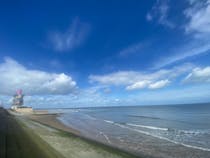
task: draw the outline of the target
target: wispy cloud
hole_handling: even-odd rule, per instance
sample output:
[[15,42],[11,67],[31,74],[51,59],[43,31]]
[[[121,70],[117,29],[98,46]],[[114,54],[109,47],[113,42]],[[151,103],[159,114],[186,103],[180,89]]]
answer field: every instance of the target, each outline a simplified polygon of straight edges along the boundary
[[210,33],[210,17],[209,19],[210,11],[210,0],[197,1],[195,0],[188,0],[188,2],[189,6],[184,10],[184,17],[185,17],[187,21],[184,25],[184,30],[185,36],[191,39],[191,40],[187,42],[183,42],[183,45],[177,46],[176,49],[171,49],[168,54],[172,54],[173,55],[163,57],[157,61],[154,65],[154,68],[159,68],[180,62],[184,61],[192,57],[200,55],[206,53],[204,54],[210,53],[210,41],[209,37]]
[[50,66],[54,68],[59,68],[63,67],[62,63],[58,60],[56,59],[49,61]]
[[90,29],[90,25],[86,23],[81,22],[79,19],[80,18],[75,18],[72,22],[70,26],[66,31],[62,32],[58,31],[52,32],[49,36],[49,41],[51,45],[52,48],[56,51],[62,52],[69,51],[70,51],[76,48],[82,44],[85,40],[86,39]]
[[45,71],[34,70],[28,69],[13,59],[9,58],[5,58],[5,61],[2,63],[0,63],[0,73],[1,75],[0,80],[1,86],[0,90],[0,94],[9,94],[9,95],[13,94],[16,89],[21,88],[28,94],[63,94],[74,93],[74,92],[77,88],[76,83],[72,78],[72,77],[62,73],[61,74],[44,72]]
[[119,52],[119,56],[121,57],[125,57],[136,54],[141,53],[145,48],[146,47],[150,44],[149,43],[144,41],[143,42],[139,42],[135,44],[133,44],[129,46],[126,48],[125,48]]
[[169,0],[157,0],[155,4],[153,6],[151,10],[147,13],[146,17],[147,21],[156,21],[161,25],[171,28],[174,28],[175,26],[175,24],[171,22],[168,18],[168,16],[170,8],[169,4]]
[[184,9],[184,14],[188,20],[188,22],[185,26],[185,31],[188,33],[195,33],[196,36],[206,35],[207,33],[209,36],[210,32],[210,17],[209,19],[210,11],[210,0],[196,1],[189,0],[189,2],[190,6],[185,10]]
[[172,80],[178,76],[182,75],[191,71],[194,66],[190,64],[184,64],[184,65],[170,69],[163,69],[153,72],[130,71],[121,71],[103,75],[91,75],[90,74],[89,79],[91,83],[96,83],[94,82],[104,85],[117,86],[121,86],[125,87],[126,90],[133,90],[146,88],[151,89],[155,89],[162,88],[170,84],[170,80]]
[[158,60],[154,63],[153,68],[156,69],[162,68],[162,67],[177,63],[178,62],[183,61],[191,57],[193,57],[202,54],[206,53],[210,53],[210,45],[208,41],[197,40],[193,40],[193,41],[186,44],[182,46],[178,47],[175,49],[171,50],[170,54],[173,54],[170,56],[163,57]]

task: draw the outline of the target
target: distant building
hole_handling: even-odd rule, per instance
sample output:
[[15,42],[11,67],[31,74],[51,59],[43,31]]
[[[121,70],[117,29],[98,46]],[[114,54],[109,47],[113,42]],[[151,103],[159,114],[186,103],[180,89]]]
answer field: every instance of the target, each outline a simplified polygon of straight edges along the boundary
[[22,90],[17,90],[15,95],[13,97],[13,101],[12,106],[15,106],[19,107],[23,106],[24,102],[23,97],[25,96],[22,94]]
[[13,97],[11,109],[17,112],[24,113],[32,113],[33,111],[32,107],[30,107],[24,106],[24,96],[21,89],[19,90],[17,90],[15,95]]

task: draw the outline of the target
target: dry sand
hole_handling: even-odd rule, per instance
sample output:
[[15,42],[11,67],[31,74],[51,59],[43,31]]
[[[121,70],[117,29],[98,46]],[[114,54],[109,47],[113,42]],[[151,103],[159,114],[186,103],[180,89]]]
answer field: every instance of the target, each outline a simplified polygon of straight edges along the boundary
[[79,131],[76,130],[67,126],[66,126],[59,121],[56,117],[58,117],[59,114],[50,114],[46,113],[44,114],[37,114],[27,115],[27,117],[34,121],[38,122],[47,126],[49,126],[63,131],[72,133],[78,135],[79,135]]

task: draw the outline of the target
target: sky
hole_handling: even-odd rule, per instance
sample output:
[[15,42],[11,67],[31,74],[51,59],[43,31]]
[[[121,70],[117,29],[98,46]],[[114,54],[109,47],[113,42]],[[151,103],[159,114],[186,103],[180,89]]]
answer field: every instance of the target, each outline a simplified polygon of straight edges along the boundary
[[210,102],[210,0],[146,0],[142,1],[136,0],[91,0],[85,1],[81,0],[73,1],[69,0],[49,1],[39,1],[9,0],[0,2],[0,102],[6,106],[11,105],[11,97],[17,89],[23,89],[25,96],[25,104],[37,108],[74,107],[107,106],[156,105]]

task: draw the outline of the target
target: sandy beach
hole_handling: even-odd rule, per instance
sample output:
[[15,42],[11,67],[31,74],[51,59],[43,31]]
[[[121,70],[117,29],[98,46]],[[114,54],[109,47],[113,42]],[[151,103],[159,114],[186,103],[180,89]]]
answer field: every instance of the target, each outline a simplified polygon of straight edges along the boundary
[[76,130],[70,127],[68,127],[61,123],[56,117],[58,117],[59,114],[48,114],[47,112],[42,114],[27,115],[28,118],[32,120],[40,123],[44,125],[52,127],[63,131],[72,133],[73,134],[79,135],[79,131]]
[[[20,115],[12,116],[23,127],[40,138],[40,140],[45,142],[54,152],[59,154],[61,155],[57,157],[76,158],[85,158],[89,157],[94,158],[127,158],[140,157],[118,149],[113,147],[108,146],[104,144],[82,137],[79,132],[71,128],[66,126],[56,119],[56,117],[60,114],[36,113],[35,114],[25,115]],[[33,137],[32,140],[33,142]],[[51,157],[53,156],[48,156]]]

